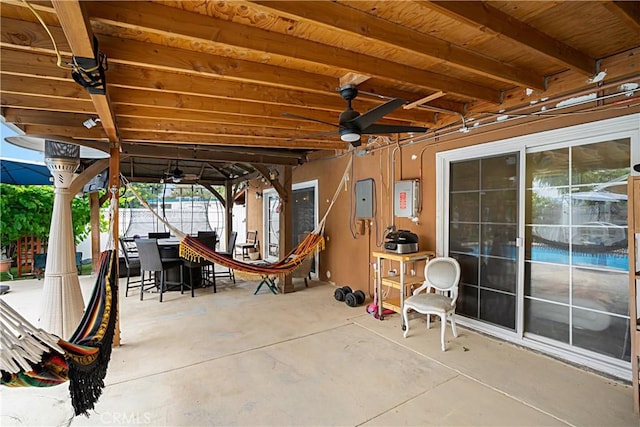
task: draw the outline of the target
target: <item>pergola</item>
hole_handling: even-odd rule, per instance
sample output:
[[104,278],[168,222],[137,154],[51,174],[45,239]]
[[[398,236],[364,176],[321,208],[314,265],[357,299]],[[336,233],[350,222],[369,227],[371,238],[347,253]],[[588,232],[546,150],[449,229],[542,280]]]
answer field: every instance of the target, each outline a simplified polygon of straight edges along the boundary
[[[541,122],[558,114],[628,107],[638,112],[640,37],[640,3],[627,1],[533,2],[489,1],[150,1],[33,1],[5,0],[1,10],[0,94],[3,118],[29,135],[66,141],[108,152],[111,185],[118,185],[120,172],[133,182],[159,182],[178,168],[204,186],[225,185],[227,208],[232,202],[234,184],[260,177],[276,190],[284,205],[280,213],[280,251],[285,254],[292,246],[292,170],[309,162],[354,150],[361,154],[380,147],[379,135],[390,136],[381,143],[397,147],[449,135],[479,134]],[[377,108],[373,122],[353,128],[353,122]],[[351,106],[344,91],[359,91]],[[379,125],[393,125],[397,131],[387,132]],[[339,137],[348,130],[350,143]]]

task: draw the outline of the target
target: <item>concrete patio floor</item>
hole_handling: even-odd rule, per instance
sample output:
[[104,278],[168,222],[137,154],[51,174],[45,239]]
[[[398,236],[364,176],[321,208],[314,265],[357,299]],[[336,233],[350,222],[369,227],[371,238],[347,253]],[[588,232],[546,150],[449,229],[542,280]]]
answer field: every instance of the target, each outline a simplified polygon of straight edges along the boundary
[[[367,314],[364,307],[351,308],[333,299],[333,286],[313,280],[307,289],[302,281],[296,281],[296,293],[275,296],[265,289],[253,296],[258,281],[240,281],[235,285],[222,280],[216,295],[211,288],[197,289],[195,298],[175,292],[165,293],[165,302],[159,303],[156,295],[148,295],[140,302],[137,292],[126,299],[121,291],[121,347],[114,348],[103,394],[90,417],[73,417],[67,385],[44,389],[0,389],[2,425],[135,425],[174,426],[183,425],[354,426],[358,425],[471,426],[639,426],[640,420],[634,415],[630,386],[460,327],[458,339],[447,329],[448,351],[440,351],[438,321],[429,331],[420,320],[413,320],[409,338],[403,338],[398,314],[379,321]],[[33,322],[38,317],[41,280],[9,281],[12,291],[1,297]],[[81,275],[82,291],[87,299],[94,277]]]

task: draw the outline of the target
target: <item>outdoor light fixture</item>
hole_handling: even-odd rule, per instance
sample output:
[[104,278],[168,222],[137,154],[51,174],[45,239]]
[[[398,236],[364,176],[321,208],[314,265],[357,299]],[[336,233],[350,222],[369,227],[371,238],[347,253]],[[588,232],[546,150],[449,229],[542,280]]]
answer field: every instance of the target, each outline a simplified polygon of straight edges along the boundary
[[255,193],[256,199],[262,199],[263,196],[262,192],[257,192]]
[[92,117],[89,118],[83,122],[83,125],[88,129],[90,129],[94,127],[100,122],[101,122],[101,119],[97,117],[95,118],[91,118]]
[[349,129],[344,128],[340,130],[340,137],[342,141],[352,143],[360,140],[360,134],[356,133],[353,131]]

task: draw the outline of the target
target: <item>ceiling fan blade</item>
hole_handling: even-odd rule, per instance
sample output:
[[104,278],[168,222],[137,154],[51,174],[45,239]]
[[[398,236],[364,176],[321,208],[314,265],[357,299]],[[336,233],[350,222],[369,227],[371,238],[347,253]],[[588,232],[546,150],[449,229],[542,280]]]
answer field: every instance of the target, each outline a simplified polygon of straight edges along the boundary
[[373,124],[364,129],[361,133],[364,134],[378,134],[401,133],[423,133],[428,131],[428,128],[424,127],[404,125]]
[[304,120],[311,121],[324,124],[329,125],[333,127],[339,127],[341,126],[335,124],[335,123],[326,122],[321,120],[316,119],[297,115],[288,113],[282,113],[281,116],[289,118],[299,119]]
[[327,136],[336,135],[340,132],[337,130],[333,130],[335,131],[330,131],[311,134],[303,136],[289,138],[287,141],[294,141],[300,139],[306,139]]
[[358,117],[347,122],[349,124],[354,124],[362,131],[386,115],[392,112],[405,103],[404,99],[395,98],[366,112]]

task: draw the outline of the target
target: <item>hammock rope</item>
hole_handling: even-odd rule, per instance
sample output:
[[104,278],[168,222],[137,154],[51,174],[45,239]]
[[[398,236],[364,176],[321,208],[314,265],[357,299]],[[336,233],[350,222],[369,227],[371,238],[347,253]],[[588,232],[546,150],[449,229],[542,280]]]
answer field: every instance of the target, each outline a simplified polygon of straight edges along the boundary
[[[247,263],[219,254],[215,250],[204,245],[194,237],[190,236],[173,226],[156,212],[133,187],[123,175],[121,179],[124,184],[140,202],[144,206],[176,236],[180,239],[180,256],[192,262],[201,262],[205,260],[236,270],[252,274],[263,275],[273,275],[290,274],[303,263],[306,257],[314,253],[317,249],[321,251],[325,249],[325,241],[323,235],[327,217],[339,196],[342,188],[348,180],[348,175],[353,158],[349,157],[345,170],[328,207],[324,215],[314,230],[307,234],[303,240],[292,250],[278,261],[271,263],[262,262]],[[226,248],[230,250],[234,248]]]
[[116,327],[118,284],[116,269],[117,252],[114,248],[113,231],[113,215],[118,198],[115,191],[111,189],[111,231],[106,250],[100,256],[100,267],[91,297],[79,325],[71,338],[67,341],[34,326],[15,311],[4,300],[0,300],[0,338],[2,345],[0,349],[0,384],[10,387],[47,387],[61,384],[68,380],[72,404],[76,415],[84,414],[88,416],[88,411],[93,408],[102,392]]

